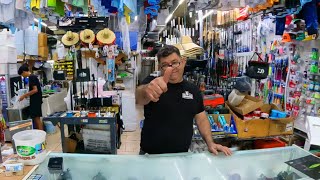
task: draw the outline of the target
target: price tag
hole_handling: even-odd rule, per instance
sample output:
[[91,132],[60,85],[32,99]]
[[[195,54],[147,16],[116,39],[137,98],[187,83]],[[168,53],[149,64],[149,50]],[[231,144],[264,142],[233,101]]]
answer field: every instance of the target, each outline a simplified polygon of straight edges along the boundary
[[84,123],[88,123],[88,119],[82,119],[81,122]]
[[99,123],[102,124],[107,124],[108,122],[108,120],[99,120]]

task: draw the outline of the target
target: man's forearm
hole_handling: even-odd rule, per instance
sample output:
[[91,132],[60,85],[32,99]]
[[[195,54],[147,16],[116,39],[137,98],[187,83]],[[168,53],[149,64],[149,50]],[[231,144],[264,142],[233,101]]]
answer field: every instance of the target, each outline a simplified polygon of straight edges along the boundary
[[29,93],[24,94],[25,98],[26,98],[38,92],[36,91],[38,90],[32,90],[28,92]]
[[197,125],[199,130],[202,137],[205,141],[207,145],[211,143],[214,143],[212,136],[211,127],[209,121],[205,119],[197,121]]
[[147,99],[145,95],[145,90],[143,89],[147,86],[145,85],[140,85],[136,90],[136,104],[143,105],[145,105],[149,103],[151,101]]

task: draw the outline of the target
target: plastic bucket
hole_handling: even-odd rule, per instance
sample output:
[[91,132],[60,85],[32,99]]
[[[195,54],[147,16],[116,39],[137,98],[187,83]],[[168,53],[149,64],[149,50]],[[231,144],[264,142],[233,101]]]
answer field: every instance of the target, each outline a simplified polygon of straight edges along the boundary
[[13,135],[13,138],[18,157],[20,162],[24,163],[26,165],[35,165],[39,164],[45,160],[47,151],[46,150],[45,144],[46,136],[46,132],[41,130],[26,130],[17,133]]

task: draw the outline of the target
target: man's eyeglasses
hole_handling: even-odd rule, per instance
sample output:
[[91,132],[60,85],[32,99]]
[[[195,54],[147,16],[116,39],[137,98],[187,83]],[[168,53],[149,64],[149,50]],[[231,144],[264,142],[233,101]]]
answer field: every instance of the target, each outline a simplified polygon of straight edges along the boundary
[[169,67],[176,68],[180,66],[181,62],[182,61],[177,61],[179,62],[173,62],[170,64],[163,64],[161,67],[162,70],[165,70]]

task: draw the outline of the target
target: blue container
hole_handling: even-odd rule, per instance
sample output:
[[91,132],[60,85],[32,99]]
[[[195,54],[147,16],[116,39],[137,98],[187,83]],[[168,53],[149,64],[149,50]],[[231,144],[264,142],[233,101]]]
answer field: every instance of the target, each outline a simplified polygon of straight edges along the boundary
[[66,117],[73,117],[73,112],[67,112],[66,115]]
[[286,118],[287,114],[284,112],[278,112],[278,118]]
[[271,114],[270,117],[276,118],[277,117],[278,111],[276,110],[271,110]]

